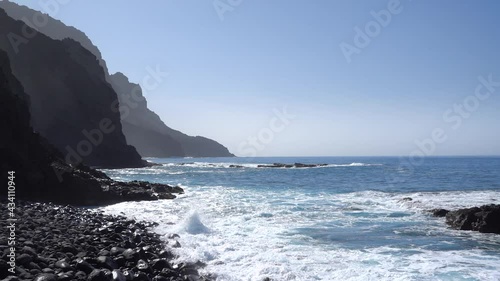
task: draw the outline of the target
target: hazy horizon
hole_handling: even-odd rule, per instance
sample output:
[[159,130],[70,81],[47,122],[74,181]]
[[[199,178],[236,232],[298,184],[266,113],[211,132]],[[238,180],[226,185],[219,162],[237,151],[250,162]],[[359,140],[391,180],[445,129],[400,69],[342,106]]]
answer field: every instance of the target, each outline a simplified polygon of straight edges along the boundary
[[499,156],[500,152],[500,53],[498,2],[412,1],[319,1],[312,3],[304,1],[232,1],[174,1],[120,2],[116,0],[92,4],[87,1],[74,0],[60,5],[56,11],[44,1],[18,1],[12,1],[47,13],[67,24],[82,30],[100,50],[111,73],[123,72],[135,83],[141,83],[152,68],[168,74],[158,85],[145,92],[149,108],[156,112],[168,126],[188,134],[206,136],[221,143],[238,156]]

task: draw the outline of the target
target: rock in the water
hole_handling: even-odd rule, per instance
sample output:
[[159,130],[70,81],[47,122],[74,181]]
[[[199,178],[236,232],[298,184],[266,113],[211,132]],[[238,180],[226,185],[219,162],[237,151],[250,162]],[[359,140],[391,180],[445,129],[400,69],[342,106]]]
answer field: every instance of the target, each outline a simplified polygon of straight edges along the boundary
[[449,210],[443,209],[433,209],[429,211],[432,215],[432,216],[437,217],[444,217],[448,214]]
[[493,233],[500,234],[500,205],[490,204],[492,205],[486,205],[479,207],[468,208],[451,211],[446,214],[446,221],[451,227],[462,230],[469,230],[478,231],[484,233]]

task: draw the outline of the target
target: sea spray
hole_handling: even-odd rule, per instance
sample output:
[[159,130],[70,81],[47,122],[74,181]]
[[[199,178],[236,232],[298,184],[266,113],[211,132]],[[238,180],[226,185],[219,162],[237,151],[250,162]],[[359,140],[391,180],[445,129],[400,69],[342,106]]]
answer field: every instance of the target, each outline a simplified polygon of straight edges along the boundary
[[186,232],[192,235],[209,233],[210,229],[203,224],[201,220],[197,210],[192,210],[194,211],[189,212],[186,217],[179,225],[179,232]]

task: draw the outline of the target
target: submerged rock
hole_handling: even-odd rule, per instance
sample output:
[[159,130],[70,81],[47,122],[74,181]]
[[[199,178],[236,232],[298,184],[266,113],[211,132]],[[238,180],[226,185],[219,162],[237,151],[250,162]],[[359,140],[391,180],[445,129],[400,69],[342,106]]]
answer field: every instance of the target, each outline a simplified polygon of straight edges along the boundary
[[450,225],[453,228],[461,230],[469,230],[478,231],[484,233],[493,233],[500,234],[500,205],[490,204],[492,205],[485,205],[480,207],[466,208],[448,212],[446,215],[446,223]]

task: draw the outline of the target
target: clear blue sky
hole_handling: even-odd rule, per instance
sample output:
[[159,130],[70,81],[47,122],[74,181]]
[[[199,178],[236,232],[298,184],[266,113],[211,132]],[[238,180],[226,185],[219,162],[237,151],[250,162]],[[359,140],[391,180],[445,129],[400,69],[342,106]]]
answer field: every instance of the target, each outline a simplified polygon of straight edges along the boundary
[[[61,6],[52,16],[85,32],[101,50],[111,72],[122,71],[134,82],[140,82],[147,73],[145,68],[157,65],[170,76],[156,89],[147,94],[150,107],[170,126],[192,135],[202,135],[218,140],[236,154],[257,146],[245,142],[252,136],[257,136],[258,156],[327,155],[408,155],[417,148],[415,141],[430,138],[435,128],[442,128],[448,138],[437,145],[431,155],[500,155],[500,86],[487,98],[475,105],[473,96],[480,76],[500,82],[500,1],[462,1],[401,0],[398,7],[386,0],[376,1],[244,0],[220,17],[212,0],[130,1],[93,1],[73,0]],[[341,48],[342,42],[355,47],[356,26],[364,31],[367,26],[372,29],[372,39],[347,60]],[[268,133],[275,109],[281,110],[285,105],[295,117],[279,132],[273,132],[272,141]],[[388,10],[392,6],[390,21],[378,30],[374,29],[372,11]],[[447,111],[468,98],[469,104],[468,118]],[[47,0],[17,1],[40,11]],[[220,0],[221,5],[238,4],[236,0]]]

